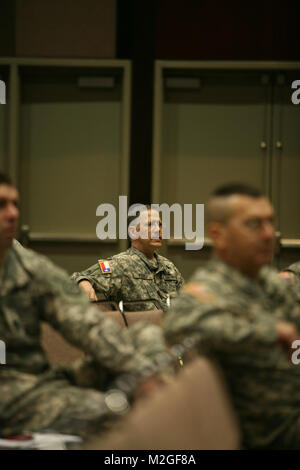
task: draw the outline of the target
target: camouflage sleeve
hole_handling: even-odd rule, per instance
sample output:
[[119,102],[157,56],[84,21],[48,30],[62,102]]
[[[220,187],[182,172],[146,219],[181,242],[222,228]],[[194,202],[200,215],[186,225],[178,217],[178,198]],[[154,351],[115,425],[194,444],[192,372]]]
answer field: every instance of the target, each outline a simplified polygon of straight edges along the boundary
[[184,280],[184,279],[179,270],[176,267],[177,281],[177,290],[179,291],[183,285],[185,281]]
[[268,287],[273,297],[274,307],[273,312],[274,316],[281,320],[294,322],[300,332],[300,284],[299,286],[289,279],[289,280],[282,276],[285,271],[278,274],[279,273],[275,271],[269,274],[268,283]]
[[277,337],[276,326],[276,320],[271,317],[262,313],[259,321],[250,321],[245,317],[240,317],[224,310],[220,307],[210,307],[203,305],[197,300],[185,293],[181,293],[179,297],[172,302],[172,308],[166,314],[163,327],[165,332],[165,336],[169,343],[175,343],[180,342],[186,338],[191,337],[199,343],[206,343],[214,347],[220,348],[227,344],[242,344],[243,342],[266,343],[271,343],[275,342]]
[[75,281],[77,284],[81,281],[83,280],[87,280],[93,284],[94,280],[95,279],[97,275],[99,270],[99,267],[98,262],[87,269],[81,272],[74,272],[71,277],[71,280]]
[[99,263],[97,263],[92,266],[86,270],[81,272],[76,272],[72,274],[71,279],[72,280],[78,283],[84,280],[89,281],[92,285],[94,289],[99,300],[103,299],[108,300],[117,300],[120,296],[117,294],[121,291],[122,278],[119,276],[115,276],[110,273],[104,274],[100,271]]
[[299,295],[299,299],[300,297],[300,262],[298,261],[289,266],[281,271],[279,275],[286,283],[292,285],[296,292],[298,291]]
[[[122,329],[114,322],[106,317],[94,306],[89,303],[84,293],[70,280],[65,272],[48,261],[44,259],[40,272],[43,274],[38,273],[36,281],[37,295],[42,304],[40,308],[42,320],[47,321],[56,329],[71,343],[92,356],[98,363],[103,365],[115,372],[127,372],[138,371],[152,363],[152,359],[143,355],[138,347],[140,343],[138,335],[142,334],[143,342],[148,341],[149,345],[148,351],[151,351],[151,341],[155,344],[156,352],[164,351],[165,347],[160,328],[153,325],[145,325],[143,329]],[[144,347],[144,351],[148,349]]]
[[278,311],[283,310],[285,313],[285,320],[294,322],[296,325],[298,330],[300,331],[300,284],[287,284],[285,283],[281,285],[282,290],[284,287],[284,295],[281,296],[280,301],[278,301]]

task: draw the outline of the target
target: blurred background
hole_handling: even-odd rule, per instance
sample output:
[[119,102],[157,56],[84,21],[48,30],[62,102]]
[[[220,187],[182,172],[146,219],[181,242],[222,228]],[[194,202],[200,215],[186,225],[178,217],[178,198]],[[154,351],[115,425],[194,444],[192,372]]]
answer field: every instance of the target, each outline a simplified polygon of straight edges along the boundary
[[[187,204],[205,203],[209,192],[217,185],[231,181],[240,181],[258,186],[270,197],[276,208],[278,234],[281,238],[274,263],[281,268],[300,258],[300,106],[292,103],[292,82],[300,79],[299,0],[288,1],[214,2],[205,0],[6,0],[0,0],[0,79],[6,82],[6,105],[0,105],[0,169],[10,174],[21,191],[21,218],[19,239],[29,247],[47,255],[70,273],[81,270],[103,258],[127,248],[127,241],[96,239],[96,207],[102,203],[112,203],[118,210],[118,195],[128,195],[128,204],[159,202]],[[209,239],[201,251],[185,251],[184,240],[167,240],[161,253],[173,260],[186,277],[210,255]]]

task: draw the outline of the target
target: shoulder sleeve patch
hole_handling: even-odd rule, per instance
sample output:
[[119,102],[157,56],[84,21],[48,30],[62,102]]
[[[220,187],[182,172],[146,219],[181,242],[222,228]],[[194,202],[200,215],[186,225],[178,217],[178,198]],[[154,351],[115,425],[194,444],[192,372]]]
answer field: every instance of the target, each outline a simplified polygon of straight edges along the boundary
[[286,283],[294,285],[294,278],[292,274],[292,273],[285,271],[279,273],[279,277],[283,279]]
[[104,274],[111,273],[111,269],[110,264],[108,261],[104,261],[98,260],[98,263],[102,273]]
[[216,298],[216,297],[213,293],[209,292],[209,291],[205,285],[195,282],[185,283],[182,289],[183,292],[185,292],[198,300],[203,303],[209,303],[213,302]]

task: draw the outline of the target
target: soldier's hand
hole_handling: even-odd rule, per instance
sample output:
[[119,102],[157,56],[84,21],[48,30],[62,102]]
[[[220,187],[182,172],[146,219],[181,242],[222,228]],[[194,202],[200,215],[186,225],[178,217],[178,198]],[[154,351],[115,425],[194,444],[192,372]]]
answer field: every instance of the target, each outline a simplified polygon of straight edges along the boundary
[[90,282],[86,280],[83,280],[78,284],[80,289],[84,291],[88,296],[91,301],[96,301],[98,300],[94,289]]
[[291,355],[293,351],[291,347],[292,347],[292,343],[296,340],[300,338],[300,335],[294,324],[288,322],[280,321],[276,323],[276,329],[278,336],[277,335],[277,340],[289,353],[289,355]]

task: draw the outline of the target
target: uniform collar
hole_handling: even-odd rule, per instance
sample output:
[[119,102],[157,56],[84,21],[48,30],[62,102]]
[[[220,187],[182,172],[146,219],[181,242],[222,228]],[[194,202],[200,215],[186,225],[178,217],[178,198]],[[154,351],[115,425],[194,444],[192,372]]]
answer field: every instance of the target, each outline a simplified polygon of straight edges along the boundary
[[133,247],[131,247],[127,250],[131,255],[131,253],[137,255],[147,266],[151,271],[160,271],[164,269],[161,263],[160,262],[159,257],[156,252],[155,254],[154,252],[154,258],[155,259],[151,260],[139,250]]
[[[28,272],[25,268],[22,262],[19,252],[18,248],[14,243],[9,251],[7,256],[3,263],[2,270],[3,268],[2,274],[0,291],[2,296],[6,295],[14,289],[23,287],[30,281],[30,277]],[[21,249],[24,250],[24,248]]]

